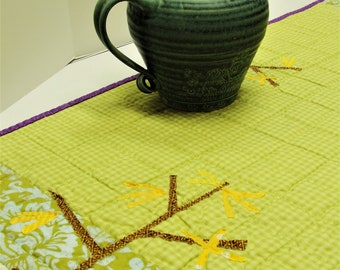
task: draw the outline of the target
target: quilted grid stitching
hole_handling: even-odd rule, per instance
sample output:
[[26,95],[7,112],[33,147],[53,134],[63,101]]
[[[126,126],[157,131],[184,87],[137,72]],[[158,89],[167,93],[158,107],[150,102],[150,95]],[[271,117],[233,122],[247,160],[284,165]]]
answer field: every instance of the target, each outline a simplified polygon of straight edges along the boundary
[[[334,37],[338,32],[333,21],[323,19],[338,13],[333,7],[320,6],[270,26],[262,46],[253,63],[260,65],[279,65],[280,56],[297,57],[296,64],[302,68],[302,72],[295,72],[265,70],[266,75],[276,78],[280,86],[274,87],[269,84],[259,85],[258,81],[246,79],[236,102],[226,109],[207,114],[186,114],[174,112],[163,105],[153,96],[146,96],[137,92],[134,83],[129,83],[2,138],[1,160],[42,188],[52,189],[64,195],[74,210],[86,220],[92,222],[117,239],[145,224],[146,220],[153,220],[166,206],[166,201],[156,201],[128,210],[125,201],[117,202],[116,198],[127,190],[122,184],[129,180],[143,183],[148,182],[163,188],[167,188],[168,174],[177,173],[184,182],[179,184],[179,201],[184,202],[205,191],[206,187],[196,186],[185,182],[196,175],[196,171],[203,168],[232,183],[232,187],[245,188],[268,193],[263,201],[256,203],[261,213],[255,216],[232,204],[237,210],[236,218],[230,221],[226,218],[219,193],[199,208],[193,208],[161,226],[165,230],[172,230],[179,233],[183,227],[192,227],[195,233],[209,233],[222,224],[229,228],[228,237],[249,239],[249,247],[242,255],[250,259],[244,264],[223,263],[219,257],[208,262],[207,269],[225,269],[226,265],[232,269],[301,269],[334,269],[338,262],[331,254],[337,245],[339,225],[335,219],[338,215],[337,186],[339,179],[339,171],[336,166],[339,162],[339,119],[338,100],[329,98],[327,87],[330,95],[337,95],[340,90],[335,88],[338,73],[333,71],[339,64],[332,58],[340,53],[332,40],[323,42],[308,31],[323,33],[327,29],[325,39]],[[153,241],[139,240],[130,244],[133,250],[142,254],[165,269],[192,269],[200,250],[194,247],[157,240]],[[160,255],[159,247],[168,248],[168,252]],[[317,48],[306,50],[309,44],[318,44]],[[301,33],[304,37],[305,43],[301,45]],[[290,40],[293,34],[297,40]]]

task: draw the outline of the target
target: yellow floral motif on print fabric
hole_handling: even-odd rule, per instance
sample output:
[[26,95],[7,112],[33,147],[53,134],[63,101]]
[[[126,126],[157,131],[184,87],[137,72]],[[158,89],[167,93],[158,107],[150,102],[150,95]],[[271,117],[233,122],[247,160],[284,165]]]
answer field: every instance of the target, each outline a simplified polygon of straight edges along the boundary
[[22,228],[22,232],[25,234],[29,234],[30,233],[39,227],[48,223],[54,219],[59,215],[59,212],[51,212],[45,211],[47,212],[24,212],[20,213],[17,217],[12,218],[10,221],[11,224],[21,223],[29,221],[36,221],[33,223],[29,223],[31,224],[26,225]]
[[[230,198],[232,199],[243,206],[243,207],[252,212],[257,213],[260,211],[253,205],[244,200],[243,198],[260,198],[262,197],[266,194],[262,192],[256,193],[252,193],[232,190],[226,187],[225,186],[222,190],[222,197],[225,210],[228,217],[232,218],[234,217],[234,213],[230,204],[229,199]],[[217,180],[214,176],[203,170],[198,170],[199,174],[205,178],[203,179],[193,179],[189,180],[190,183],[197,184],[201,184],[208,185],[217,186],[221,185],[221,182]]]

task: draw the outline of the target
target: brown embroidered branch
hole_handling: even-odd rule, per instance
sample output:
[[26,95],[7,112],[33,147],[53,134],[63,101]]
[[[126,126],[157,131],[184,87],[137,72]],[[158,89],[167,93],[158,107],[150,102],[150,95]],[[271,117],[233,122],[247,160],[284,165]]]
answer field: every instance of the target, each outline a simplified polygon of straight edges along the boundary
[[[166,233],[149,230],[147,235],[144,237],[160,238],[167,241],[173,241],[186,243],[190,245],[196,244],[193,239],[188,237]],[[238,250],[245,250],[247,245],[247,240],[219,240],[219,242],[217,246],[220,247],[227,249]],[[210,239],[202,239],[206,242],[210,241],[208,240]]]
[[276,87],[280,85],[276,82],[275,82],[273,78],[269,77],[264,73],[260,70],[263,69],[282,70],[290,70],[301,71],[302,69],[302,68],[286,66],[283,67],[279,66],[265,66],[251,65],[250,68],[251,69],[257,74],[260,76],[262,83],[263,84],[265,80],[269,82],[272,86]]
[[173,215],[178,209],[177,200],[177,195],[176,191],[177,185],[177,180],[175,175],[171,175],[170,177],[169,194],[168,211],[169,215]]
[[[136,231],[120,239],[114,243],[106,247],[102,248],[97,244],[87,231],[81,224],[75,215],[66,203],[62,196],[51,191],[53,197],[64,214],[67,219],[71,224],[76,233],[80,236],[82,241],[89,249],[91,251],[92,257],[81,263],[77,269],[81,270],[90,268],[92,266],[99,260],[111,254],[117,250],[122,248],[133,241],[139,238],[160,238],[169,241],[174,241],[186,243],[191,245],[198,244],[188,237],[166,233],[158,232],[150,229],[167,220],[179,212],[184,211],[196,204],[208,198],[229,184],[226,182],[197,198],[181,206],[177,206],[177,195],[176,191],[177,183],[176,175],[170,175],[169,195],[168,210],[157,218],[148,224]],[[219,240],[218,247],[229,249],[245,250],[247,244],[247,240]],[[208,242],[209,239],[202,240]]]
[[259,74],[262,80],[264,79],[269,82],[272,86],[276,87],[280,85],[271,78],[266,76],[260,69],[262,67],[258,66],[250,66],[251,69],[258,74]]
[[303,68],[293,67],[289,67],[273,66],[265,66],[251,65],[250,68],[254,70],[255,69],[277,69],[288,70],[292,70],[301,71],[302,69]]
[[80,222],[76,216],[69,207],[62,196],[52,191],[50,191],[51,194],[53,198],[57,203],[59,207],[63,213],[65,217],[69,222],[73,228],[76,233],[80,236],[81,240],[87,247],[91,253],[92,254],[102,253],[102,249],[94,240],[88,232],[83,226]]

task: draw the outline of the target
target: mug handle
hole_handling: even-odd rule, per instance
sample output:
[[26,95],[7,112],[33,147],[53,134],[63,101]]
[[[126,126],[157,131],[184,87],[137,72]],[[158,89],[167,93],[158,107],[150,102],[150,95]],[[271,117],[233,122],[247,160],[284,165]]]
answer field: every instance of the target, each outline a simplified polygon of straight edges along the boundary
[[[106,24],[108,15],[110,11],[115,5],[125,0],[98,0],[94,12],[94,23],[97,34],[102,42],[109,51],[121,61],[133,69],[141,73],[137,79],[137,85],[140,90],[145,93],[151,93],[156,91],[155,77],[148,71],[119,51],[111,42],[108,36]],[[128,0],[129,2],[133,2],[135,0]]]

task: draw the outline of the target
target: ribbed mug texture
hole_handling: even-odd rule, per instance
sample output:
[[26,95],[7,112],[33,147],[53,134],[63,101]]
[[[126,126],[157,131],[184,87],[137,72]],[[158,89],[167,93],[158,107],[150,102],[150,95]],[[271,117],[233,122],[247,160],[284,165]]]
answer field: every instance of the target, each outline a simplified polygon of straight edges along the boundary
[[265,33],[267,25],[269,9],[267,0],[130,0],[128,6],[127,13],[129,29],[134,42],[143,58],[147,68],[148,74],[142,72],[141,76],[137,81],[138,87],[144,92],[158,91],[161,98],[167,105],[176,109],[188,111],[210,111],[225,107],[234,101],[247,71]]

